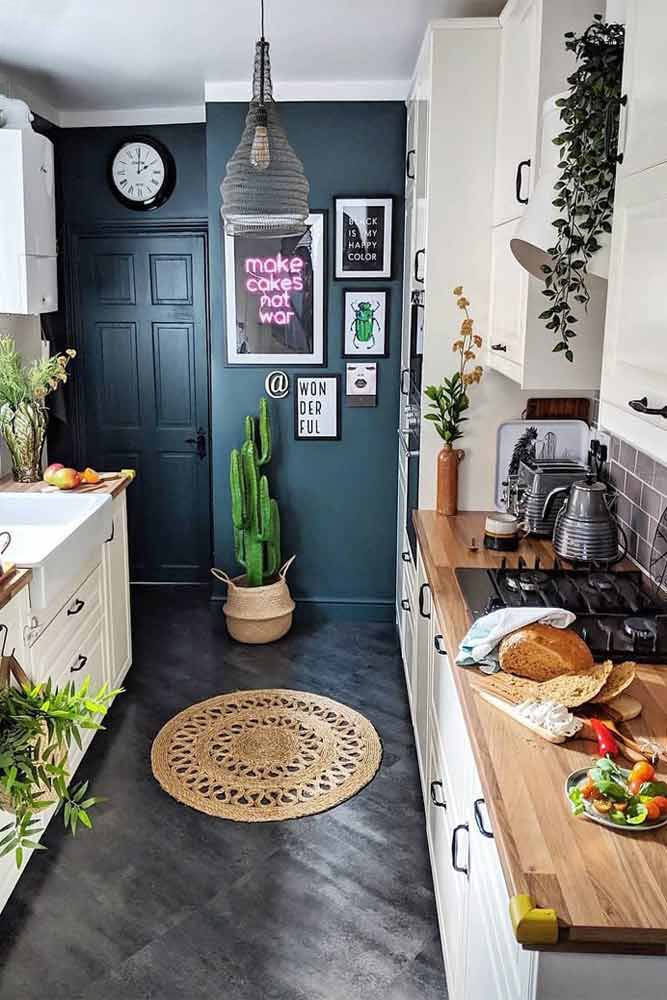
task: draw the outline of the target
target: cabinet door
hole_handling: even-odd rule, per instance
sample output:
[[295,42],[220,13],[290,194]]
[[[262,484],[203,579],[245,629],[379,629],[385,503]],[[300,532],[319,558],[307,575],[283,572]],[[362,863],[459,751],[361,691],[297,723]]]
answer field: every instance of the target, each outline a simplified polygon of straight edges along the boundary
[[492,228],[492,240],[490,322],[489,335],[487,341],[487,363],[503,374],[520,382],[522,374],[524,337],[526,319],[528,274],[519,264],[511,251],[510,242],[516,226],[515,220]]
[[659,415],[645,415],[630,407],[629,402],[646,398],[649,408],[661,408],[667,405],[667,353],[665,349],[665,330],[667,326],[667,299],[665,295],[665,276],[667,272],[667,163],[621,179],[617,186],[614,215],[601,399],[601,422],[606,428],[663,462],[667,462],[667,419]]
[[112,537],[103,545],[103,566],[105,617],[105,655],[107,679],[111,687],[117,686],[122,680],[130,666],[132,653],[131,644],[128,542],[125,490],[113,502],[113,524]]
[[54,167],[53,145],[47,138],[36,133],[25,132],[22,138],[23,144],[23,168],[25,231],[25,253],[29,256],[35,255],[56,258]]
[[426,758],[428,743],[429,693],[432,658],[431,631],[432,598],[421,555],[418,551],[417,566],[417,605],[415,617],[416,631],[415,665],[413,687],[414,715],[417,747],[422,779],[423,791],[426,796],[425,781]]
[[[502,21],[495,181],[494,190],[494,226],[518,217],[524,212],[525,204],[518,199],[527,199],[532,188],[532,164],[534,160],[537,124],[538,79],[539,67],[539,26],[541,14],[541,0],[519,0]],[[517,176],[520,182],[517,189]]]
[[[17,593],[0,611],[0,624],[7,628],[5,644],[5,651],[9,653],[13,652],[18,662],[29,675],[30,673],[27,649],[25,642],[24,630],[28,624],[29,616],[29,591],[27,585]],[[3,635],[0,635],[0,647],[2,644]]]
[[628,0],[623,86],[628,102],[621,116],[621,132],[620,147],[624,157],[619,174],[626,176],[667,161],[667,63],[665,59],[665,40],[667,36],[667,4],[662,0]]

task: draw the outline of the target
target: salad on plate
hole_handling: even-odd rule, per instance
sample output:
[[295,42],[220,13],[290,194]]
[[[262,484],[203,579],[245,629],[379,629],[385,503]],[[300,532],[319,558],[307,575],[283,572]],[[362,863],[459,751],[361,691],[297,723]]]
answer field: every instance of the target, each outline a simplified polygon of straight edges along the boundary
[[621,767],[608,756],[596,761],[591,769],[574,772],[568,779],[566,789],[574,815],[584,814],[605,825],[631,829],[648,829],[667,824],[667,782],[656,780],[655,768],[647,761],[640,761],[630,770]]

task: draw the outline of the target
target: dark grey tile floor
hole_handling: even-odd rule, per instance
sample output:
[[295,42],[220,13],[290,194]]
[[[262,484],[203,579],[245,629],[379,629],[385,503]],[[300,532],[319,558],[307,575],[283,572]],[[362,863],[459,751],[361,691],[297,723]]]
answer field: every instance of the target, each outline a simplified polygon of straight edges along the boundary
[[[44,836],[50,851],[34,857],[0,918],[0,1000],[76,1000],[199,1000],[442,1000],[446,995],[415,756],[400,662],[392,626],[353,623],[303,625],[275,647],[244,647],[227,640],[220,611],[211,612],[204,592],[181,588],[133,588],[134,665],[126,681],[127,693],[113,706],[106,731],[97,735],[80,771],[108,801],[97,809],[94,832],[65,837],[58,817]],[[216,820],[182,806],[163,793],[150,774],[149,754],[152,739],[164,722],[189,704],[224,691],[265,686],[290,687],[327,694],[364,712],[376,726],[384,743],[384,762],[374,782],[353,799],[322,815],[283,823],[247,825]]]

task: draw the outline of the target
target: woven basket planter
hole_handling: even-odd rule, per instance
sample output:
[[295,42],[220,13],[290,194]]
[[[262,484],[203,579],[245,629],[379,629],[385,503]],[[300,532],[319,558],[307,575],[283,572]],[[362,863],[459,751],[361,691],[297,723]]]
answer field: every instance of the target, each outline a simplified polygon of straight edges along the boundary
[[245,574],[232,579],[223,571],[214,568],[210,571],[218,579],[226,584],[228,588],[227,600],[223,608],[229,634],[237,641],[248,644],[264,644],[273,642],[283,637],[291,628],[295,604],[292,598],[285,578],[288,570],[295,557],[293,556],[284,565],[273,582],[259,587],[248,587]]

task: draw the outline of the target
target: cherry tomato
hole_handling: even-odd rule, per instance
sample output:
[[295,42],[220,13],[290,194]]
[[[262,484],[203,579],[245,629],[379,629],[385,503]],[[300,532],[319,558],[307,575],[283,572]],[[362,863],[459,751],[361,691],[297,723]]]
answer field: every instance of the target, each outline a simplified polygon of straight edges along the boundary
[[647,811],[647,819],[652,821],[657,820],[660,816],[661,811],[659,806],[655,799],[651,799],[645,803]]
[[638,779],[642,782],[652,781],[655,776],[655,768],[647,761],[640,761],[635,764],[630,773],[630,780]]
[[667,814],[667,797],[663,796],[655,796],[654,801],[658,806],[660,810],[661,815]]
[[629,790],[632,795],[639,795],[641,786],[643,783],[643,779],[639,778],[633,778],[631,777],[628,781],[628,786]]

